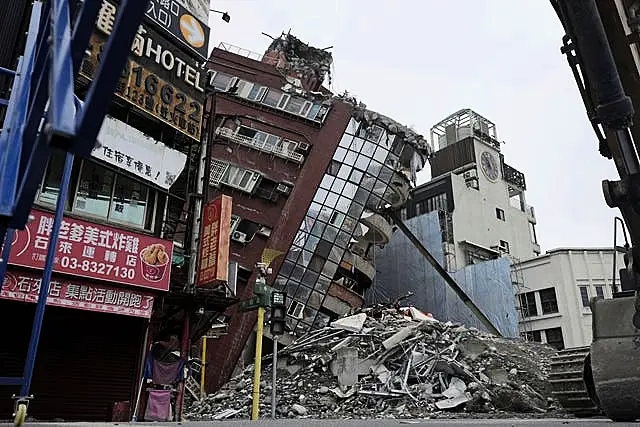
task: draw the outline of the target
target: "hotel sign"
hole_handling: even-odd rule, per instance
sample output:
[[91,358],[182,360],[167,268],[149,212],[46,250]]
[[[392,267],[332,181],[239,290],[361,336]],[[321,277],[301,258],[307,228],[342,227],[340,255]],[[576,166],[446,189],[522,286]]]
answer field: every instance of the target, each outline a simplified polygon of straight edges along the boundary
[[[116,88],[117,96],[162,122],[167,124],[199,142],[203,112],[204,90],[204,76],[200,71],[196,62],[160,36],[148,26],[140,25],[131,50],[131,55],[123,70],[122,76]],[[116,6],[105,1],[96,24],[97,30],[91,36],[88,52],[81,65],[80,74],[87,79],[92,79],[96,73],[105,44],[113,27]]]

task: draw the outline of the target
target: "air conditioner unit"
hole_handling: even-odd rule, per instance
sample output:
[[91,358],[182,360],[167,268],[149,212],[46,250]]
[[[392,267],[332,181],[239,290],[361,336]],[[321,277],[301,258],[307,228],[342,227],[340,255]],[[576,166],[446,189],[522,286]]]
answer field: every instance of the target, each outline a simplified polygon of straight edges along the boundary
[[257,231],[256,233],[267,238],[270,237],[272,230],[270,227],[265,226],[261,226]]
[[463,174],[463,178],[466,180],[476,179],[477,177],[477,173],[476,169],[472,169],[465,171]]
[[297,147],[298,151],[305,152],[305,153],[309,151],[311,147],[309,143],[305,142],[298,142],[298,143]]
[[290,194],[291,190],[291,187],[285,184],[278,184],[276,188],[276,191],[284,194]]
[[247,241],[247,236],[245,233],[238,231],[234,231],[231,236],[231,239],[238,242],[242,243],[246,243]]

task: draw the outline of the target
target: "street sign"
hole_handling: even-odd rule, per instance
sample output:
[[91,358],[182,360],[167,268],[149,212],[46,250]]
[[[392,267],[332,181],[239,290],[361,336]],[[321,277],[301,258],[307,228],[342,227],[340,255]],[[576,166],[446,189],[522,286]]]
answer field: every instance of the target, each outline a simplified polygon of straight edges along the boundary
[[241,301],[240,300],[238,307],[239,307],[239,311],[244,312],[252,311],[257,309],[260,305],[261,299],[259,296],[255,296],[247,300]]

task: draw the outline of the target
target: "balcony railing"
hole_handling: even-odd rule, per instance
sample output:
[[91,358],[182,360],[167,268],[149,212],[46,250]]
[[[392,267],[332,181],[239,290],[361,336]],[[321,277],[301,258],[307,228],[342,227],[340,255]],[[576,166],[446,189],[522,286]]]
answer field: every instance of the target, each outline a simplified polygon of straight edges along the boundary
[[259,141],[252,138],[237,134],[231,129],[223,127],[216,128],[216,134],[226,138],[231,141],[239,144],[245,146],[259,150],[263,152],[274,154],[274,155],[288,160],[292,160],[299,163],[303,163],[304,157],[302,154],[276,146],[270,144],[266,144],[266,141]]
[[262,61],[264,55],[233,45],[225,42],[221,42],[218,46],[219,49],[242,56],[258,61]]
[[525,177],[523,173],[503,162],[503,176],[505,181],[522,190],[526,190],[526,186]]

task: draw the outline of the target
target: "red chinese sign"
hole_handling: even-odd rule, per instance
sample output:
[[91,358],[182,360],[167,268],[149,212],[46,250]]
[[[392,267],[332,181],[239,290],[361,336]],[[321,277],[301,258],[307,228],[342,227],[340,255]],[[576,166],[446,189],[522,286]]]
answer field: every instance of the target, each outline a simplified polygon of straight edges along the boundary
[[[97,312],[112,313],[140,317],[150,318],[153,305],[153,296],[130,290],[125,290],[97,284],[82,283],[53,277],[50,283],[50,289],[46,305],[80,309]],[[41,279],[39,275],[31,273],[6,272],[0,298],[11,300],[36,303],[39,298]]]
[[228,272],[229,244],[232,203],[232,198],[224,195],[210,202],[204,207],[203,212],[202,225],[200,239],[201,239],[198,268],[198,275],[196,286],[205,286],[210,284],[215,281],[227,281]]
[[[111,227],[74,219],[63,219],[58,237],[58,245],[54,262],[54,271],[67,274],[120,283],[133,286],[165,291],[169,290],[169,281],[173,242],[126,231]],[[42,269],[45,263],[48,244],[53,224],[54,215],[33,209],[31,213],[35,218],[24,230],[15,230],[9,263],[15,265]]]

